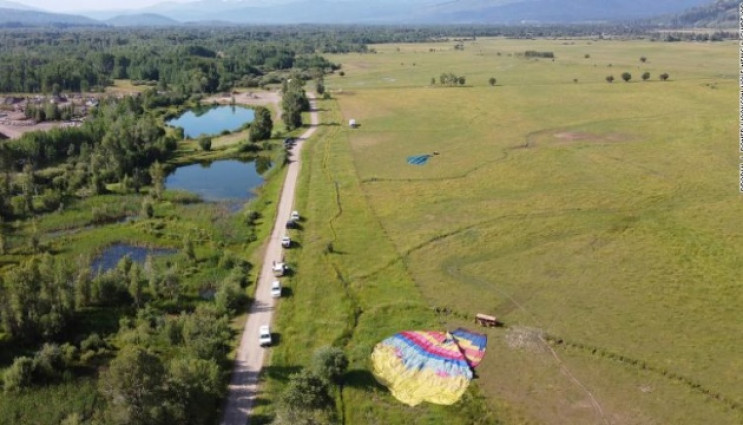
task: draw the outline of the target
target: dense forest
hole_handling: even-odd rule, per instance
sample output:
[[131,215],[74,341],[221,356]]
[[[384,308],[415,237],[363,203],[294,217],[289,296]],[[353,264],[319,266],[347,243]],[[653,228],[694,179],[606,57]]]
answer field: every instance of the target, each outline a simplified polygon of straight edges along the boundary
[[281,81],[275,72],[297,69],[305,71],[318,70],[332,70],[338,67],[318,55],[324,51],[360,51],[365,47],[352,41],[336,43],[332,34],[309,31],[300,35],[291,30],[197,29],[172,28],[161,30],[103,30],[99,29],[79,30],[8,30],[0,32],[0,92],[51,93],[61,91],[84,91],[98,90],[112,83],[113,79],[131,79],[136,83],[158,85],[161,89],[176,87],[185,92],[210,93],[230,90],[233,86],[253,87]]

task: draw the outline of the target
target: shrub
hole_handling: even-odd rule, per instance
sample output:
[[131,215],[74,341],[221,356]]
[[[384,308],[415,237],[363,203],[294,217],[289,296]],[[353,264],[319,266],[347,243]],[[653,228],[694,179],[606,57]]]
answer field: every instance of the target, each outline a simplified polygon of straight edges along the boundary
[[105,347],[105,343],[97,333],[92,333],[85,339],[81,342],[80,346],[80,350],[84,352],[91,350],[95,351],[102,347]]
[[33,367],[34,363],[32,359],[24,356],[16,358],[10,368],[5,371],[4,378],[4,388],[5,392],[13,392],[21,390],[28,387],[32,383]]
[[59,346],[56,344],[45,343],[42,347],[36,354],[33,360],[33,371],[39,381],[46,380],[48,381],[57,378],[61,373],[64,368],[64,361],[62,353]]
[[154,207],[152,202],[150,199],[146,199],[142,201],[141,211],[141,215],[146,218],[150,218],[154,217]]
[[212,139],[208,137],[200,137],[198,141],[198,143],[200,147],[203,151],[210,151],[211,149],[212,143]]

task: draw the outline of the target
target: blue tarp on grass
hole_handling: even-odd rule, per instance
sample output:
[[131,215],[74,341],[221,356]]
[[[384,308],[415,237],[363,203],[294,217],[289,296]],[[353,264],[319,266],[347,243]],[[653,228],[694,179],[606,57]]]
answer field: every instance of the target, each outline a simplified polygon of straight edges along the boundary
[[413,165],[425,165],[428,161],[428,159],[433,155],[426,154],[424,155],[417,155],[408,157],[407,160],[408,164]]

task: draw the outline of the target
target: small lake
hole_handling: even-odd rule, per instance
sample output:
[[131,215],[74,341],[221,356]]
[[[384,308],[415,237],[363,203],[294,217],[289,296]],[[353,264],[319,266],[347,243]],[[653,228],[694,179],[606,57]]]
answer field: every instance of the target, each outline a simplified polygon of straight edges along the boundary
[[186,138],[196,138],[202,135],[215,135],[220,134],[223,130],[233,131],[238,129],[246,123],[252,122],[254,118],[254,112],[252,109],[239,106],[215,106],[189,110],[176,118],[167,121],[166,124],[175,127],[183,127]]
[[133,262],[143,263],[148,255],[157,256],[175,254],[177,251],[173,249],[138,247],[122,243],[118,243],[108,247],[98,256],[93,261],[91,267],[94,273],[99,271],[105,272],[116,267],[117,263],[128,254]]
[[263,157],[258,157],[255,161],[221,160],[203,164],[195,164],[179,167],[166,178],[165,185],[167,189],[183,190],[200,195],[206,201],[246,201],[254,196],[253,191],[265,181],[261,175],[271,167],[270,159]]

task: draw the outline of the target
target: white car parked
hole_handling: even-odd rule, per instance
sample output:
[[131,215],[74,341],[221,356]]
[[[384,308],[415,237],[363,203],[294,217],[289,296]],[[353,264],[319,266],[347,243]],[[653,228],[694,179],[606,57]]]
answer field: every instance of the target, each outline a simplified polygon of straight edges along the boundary
[[260,346],[270,346],[272,343],[272,338],[269,326],[267,325],[262,325],[259,329],[259,340]]
[[285,248],[289,248],[291,245],[291,240],[289,236],[287,235],[286,235],[282,238],[281,245]]
[[298,211],[295,210],[291,212],[290,219],[295,222],[300,220],[300,216],[298,212]]
[[271,287],[271,295],[273,298],[277,298],[281,297],[282,292],[282,288],[280,282],[276,280],[272,282]]

